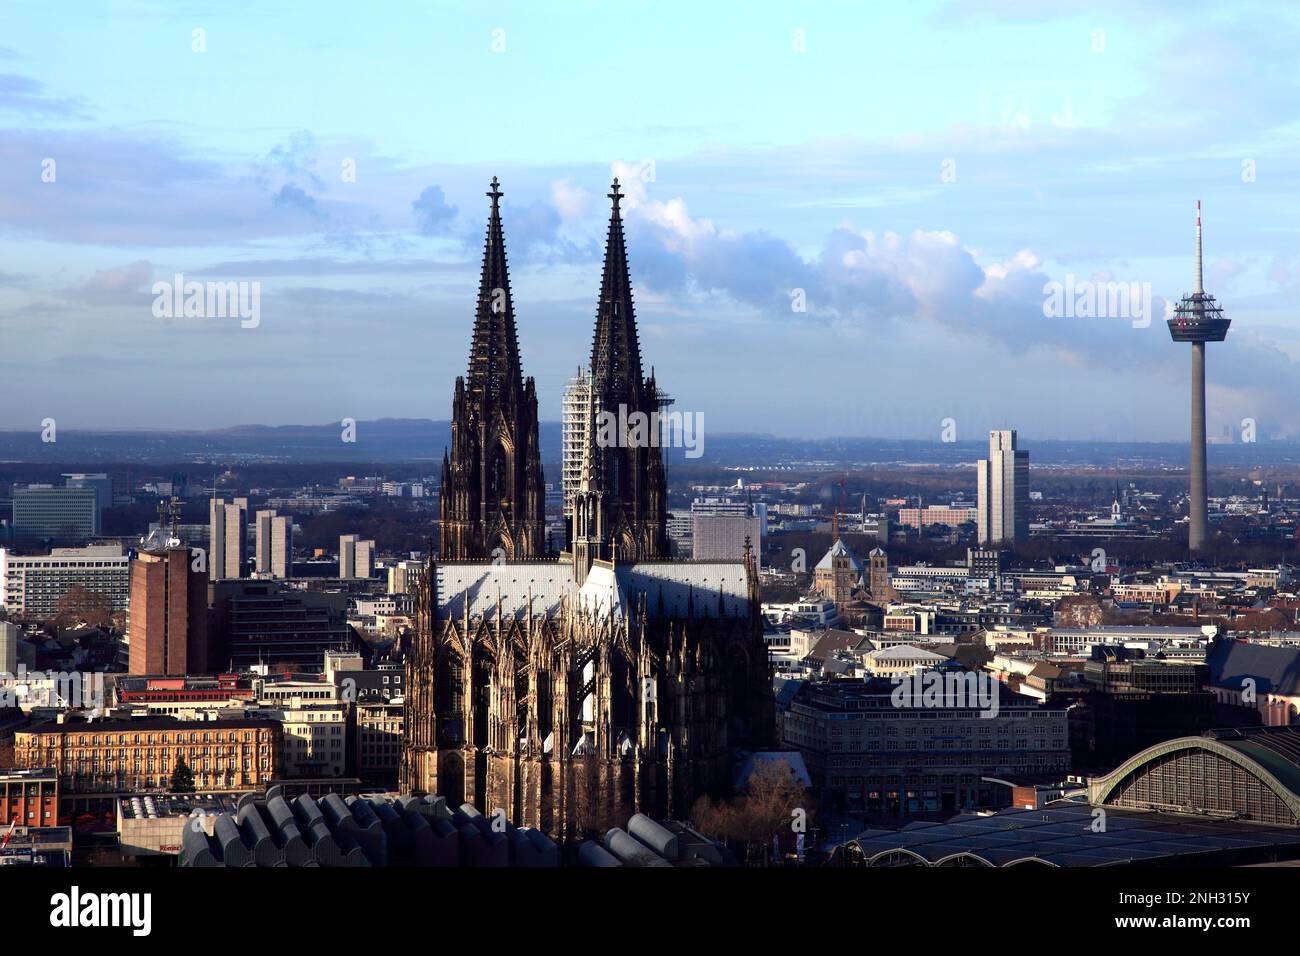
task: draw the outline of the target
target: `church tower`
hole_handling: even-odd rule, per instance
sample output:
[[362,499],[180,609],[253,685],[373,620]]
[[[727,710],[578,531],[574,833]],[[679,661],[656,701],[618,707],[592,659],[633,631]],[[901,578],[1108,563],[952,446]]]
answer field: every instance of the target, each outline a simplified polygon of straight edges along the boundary
[[575,566],[580,581],[591,560],[619,561],[662,560],[670,556],[666,530],[667,493],[658,422],[661,400],[653,374],[643,378],[620,207],[620,186],[615,178],[610,195],[612,206],[590,364],[592,411],[600,420],[588,435],[594,438],[586,452],[592,460],[584,467],[586,480],[581,494],[587,507],[600,509],[598,515],[587,513],[583,519],[582,549],[577,548],[578,520],[570,529],[571,545],[575,546]]
[[544,554],[544,489],[538,435],[538,407],[534,380],[522,376],[499,204],[502,193],[494,176],[490,193],[491,205],[467,376],[456,379],[453,398],[451,448],[443,454],[440,554],[443,560],[489,559],[497,555],[507,560],[534,560]]

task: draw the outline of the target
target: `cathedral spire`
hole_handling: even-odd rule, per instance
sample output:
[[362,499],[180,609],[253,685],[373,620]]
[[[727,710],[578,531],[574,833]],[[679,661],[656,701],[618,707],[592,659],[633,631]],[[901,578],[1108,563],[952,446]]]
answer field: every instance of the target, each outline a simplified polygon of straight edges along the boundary
[[515,320],[509,282],[507,259],[499,203],[501,193],[498,180],[494,175],[487,195],[491,200],[469,363],[467,387],[475,399],[486,395],[490,400],[503,399],[523,387]]
[[500,552],[510,559],[530,559],[542,555],[544,535],[544,482],[541,468],[536,389],[532,379],[523,379],[500,212],[500,182],[494,177],[487,195],[491,201],[467,376],[456,380],[453,396],[451,448],[444,462],[440,499],[441,517],[441,555],[448,560],[478,560]]
[[591,362],[593,389],[599,398],[638,406],[643,383],[641,372],[641,359],[636,329],[628,264],[620,206],[622,196],[619,182],[615,177],[608,197],[613,201],[607,239]]
[[[666,482],[658,432],[660,397],[653,377],[643,378],[620,205],[623,197],[617,178],[608,193],[612,205],[592,349],[589,415],[617,419],[617,434],[603,426],[599,435],[587,437],[593,458],[584,465],[586,484],[600,490],[594,504],[601,515],[588,525],[598,530],[603,554],[613,561],[656,560],[669,554],[666,531]],[[627,425],[635,416],[648,425],[639,432]]]

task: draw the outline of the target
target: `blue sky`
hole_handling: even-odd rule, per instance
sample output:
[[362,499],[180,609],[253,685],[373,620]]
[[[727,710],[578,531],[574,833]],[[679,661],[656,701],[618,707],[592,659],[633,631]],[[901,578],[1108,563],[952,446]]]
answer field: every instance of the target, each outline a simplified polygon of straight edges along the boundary
[[[1235,322],[1228,341],[1209,352],[1211,431],[1256,419],[1260,438],[1300,436],[1298,155],[1298,16],[1284,5],[1239,3],[896,3],[221,3],[107,2],[60,7],[10,0],[0,10],[0,428],[34,428],[51,416],[63,427],[197,428],[393,417],[448,417],[452,382],[467,354],[489,179],[500,176],[525,372],[537,377],[544,418],[556,419],[563,380],[589,351],[611,175],[628,180],[627,228],[644,358],[685,410],[703,412],[708,430],[928,438],[951,416],[962,439],[1006,425],[1036,438],[1184,439],[1189,355],[1168,341],[1162,307],[1191,288],[1194,201],[1204,201],[1207,284]],[[261,323],[154,317],[150,286],[179,272],[191,279],[260,282]],[[1044,285],[1073,280],[1148,283],[1155,321],[1138,328],[1127,318],[1046,318]]]

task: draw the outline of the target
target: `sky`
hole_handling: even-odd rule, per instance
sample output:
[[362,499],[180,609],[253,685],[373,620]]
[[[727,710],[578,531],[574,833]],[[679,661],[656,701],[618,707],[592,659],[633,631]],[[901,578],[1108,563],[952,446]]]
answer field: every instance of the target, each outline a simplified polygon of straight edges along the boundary
[[[1269,2],[839,2],[453,3],[449,2],[5,2],[0,8],[0,428],[201,429],[398,417],[447,419],[454,380],[466,367],[491,177],[498,175],[524,371],[537,379],[542,419],[558,419],[562,385],[590,353],[612,176],[620,176],[643,360],[684,411],[701,414],[707,430],[801,437],[974,438],[990,428],[1016,427],[1025,439],[1187,440],[1190,353],[1164,327],[1168,308],[1192,288],[1196,200],[1203,202],[1205,284],[1234,322],[1227,341],[1208,348],[1209,431],[1238,435],[1249,418],[1260,441],[1300,437],[1300,216],[1300,8]],[[257,325],[227,316],[158,316],[156,283],[171,283],[239,282],[259,296]],[[1052,308],[1053,289],[1114,291],[1118,282],[1135,293],[1086,315]]]

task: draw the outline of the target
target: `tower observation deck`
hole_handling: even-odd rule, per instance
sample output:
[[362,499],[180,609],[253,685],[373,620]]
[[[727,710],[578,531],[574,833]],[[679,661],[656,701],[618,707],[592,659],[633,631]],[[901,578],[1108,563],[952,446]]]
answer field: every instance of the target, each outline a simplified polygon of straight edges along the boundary
[[1192,381],[1190,442],[1189,549],[1194,552],[1204,550],[1208,541],[1206,441],[1205,412],[1205,343],[1224,341],[1230,325],[1213,296],[1205,292],[1203,286],[1201,209],[1199,199],[1197,205],[1195,271],[1195,290],[1184,296],[1167,323],[1173,341],[1192,343]]

